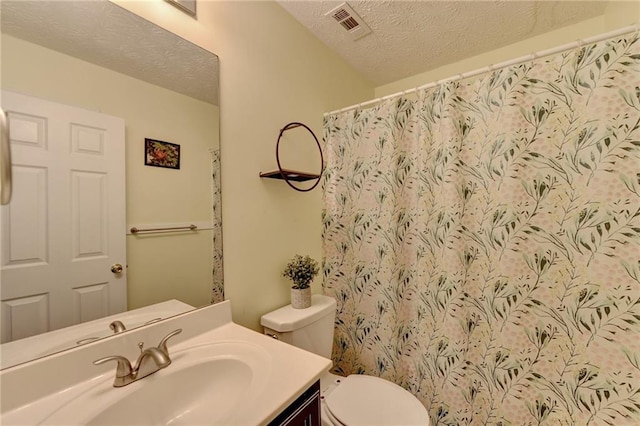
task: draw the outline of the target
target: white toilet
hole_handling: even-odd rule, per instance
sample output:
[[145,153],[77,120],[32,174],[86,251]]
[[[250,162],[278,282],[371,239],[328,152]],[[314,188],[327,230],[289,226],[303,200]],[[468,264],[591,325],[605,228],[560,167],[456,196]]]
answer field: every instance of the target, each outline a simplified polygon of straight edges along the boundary
[[[345,378],[327,372],[321,377],[322,411],[322,424],[326,426],[363,426],[430,425],[427,411],[417,398],[398,385],[377,377],[365,375],[351,375]],[[336,301],[328,296],[312,295],[312,307],[304,309],[295,309],[288,305],[262,316],[261,321],[265,334],[327,358],[331,358],[336,308]]]

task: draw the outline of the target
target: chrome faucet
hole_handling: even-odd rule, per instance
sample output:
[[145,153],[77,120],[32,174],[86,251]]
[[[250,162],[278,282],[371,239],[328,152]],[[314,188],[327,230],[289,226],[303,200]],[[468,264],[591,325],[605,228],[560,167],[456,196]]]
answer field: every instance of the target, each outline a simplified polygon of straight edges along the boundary
[[125,331],[126,329],[125,325],[120,321],[118,320],[114,320],[116,321],[111,322],[109,326],[111,330],[113,330],[115,334]]
[[173,331],[163,338],[157,347],[148,348],[143,350],[144,343],[140,342],[138,345],[140,349],[140,353],[134,367],[126,357],[117,355],[104,357],[94,361],[94,365],[99,365],[109,361],[117,361],[116,373],[113,385],[115,387],[121,387],[143,378],[156,372],[166,367],[172,363],[168,352],[167,341],[172,337],[182,332],[182,328]]

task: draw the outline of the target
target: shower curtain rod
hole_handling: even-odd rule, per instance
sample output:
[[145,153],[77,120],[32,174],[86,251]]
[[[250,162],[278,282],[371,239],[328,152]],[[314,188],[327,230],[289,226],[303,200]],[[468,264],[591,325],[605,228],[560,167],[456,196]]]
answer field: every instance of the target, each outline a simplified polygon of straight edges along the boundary
[[323,116],[335,114],[370,105],[394,98],[437,86],[444,83],[460,80],[487,72],[526,62],[535,59],[555,54],[584,45],[594,43],[621,35],[640,30],[640,24],[636,24],[584,39],[582,39],[553,48],[537,52],[497,64],[484,67],[468,72],[458,74],[454,76],[426,84],[415,88],[376,98],[372,100],[324,113]]

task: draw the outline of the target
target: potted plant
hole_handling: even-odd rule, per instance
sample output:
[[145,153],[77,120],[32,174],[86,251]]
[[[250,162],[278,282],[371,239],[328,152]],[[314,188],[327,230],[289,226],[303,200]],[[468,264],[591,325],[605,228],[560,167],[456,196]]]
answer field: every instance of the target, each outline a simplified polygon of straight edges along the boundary
[[319,270],[318,264],[315,260],[308,256],[295,255],[287,265],[282,276],[289,278],[293,283],[291,290],[291,303],[293,308],[300,309],[311,306],[311,294],[310,285]]

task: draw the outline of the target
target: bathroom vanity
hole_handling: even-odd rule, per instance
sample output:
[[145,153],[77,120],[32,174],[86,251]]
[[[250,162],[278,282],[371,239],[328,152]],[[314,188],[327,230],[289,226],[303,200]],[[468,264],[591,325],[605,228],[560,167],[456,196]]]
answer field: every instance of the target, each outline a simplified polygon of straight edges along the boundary
[[320,381],[318,380],[301,395],[288,407],[277,416],[273,421],[269,423],[269,426],[320,426],[321,422],[320,411],[321,413],[320,403]]
[[[22,424],[128,424],[132,425],[177,423],[182,424],[260,425],[319,425],[319,378],[331,365],[331,361],[235,324],[231,319],[230,301],[182,314],[147,326],[3,370],[0,374],[0,421],[3,425]],[[93,365],[94,360],[118,354],[134,362],[140,353],[139,342],[146,348],[152,347],[178,328],[183,330],[169,341],[168,348],[171,364],[151,375],[121,387],[114,387],[115,363]]]

